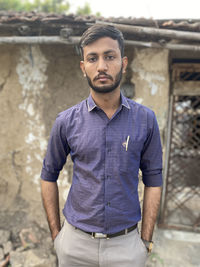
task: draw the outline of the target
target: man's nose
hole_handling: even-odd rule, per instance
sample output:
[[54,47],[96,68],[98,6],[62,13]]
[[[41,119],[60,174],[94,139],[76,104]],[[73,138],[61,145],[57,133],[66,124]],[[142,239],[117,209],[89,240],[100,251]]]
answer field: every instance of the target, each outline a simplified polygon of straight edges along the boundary
[[107,63],[105,60],[106,59],[100,58],[98,61],[97,70],[98,72],[107,71],[108,68]]

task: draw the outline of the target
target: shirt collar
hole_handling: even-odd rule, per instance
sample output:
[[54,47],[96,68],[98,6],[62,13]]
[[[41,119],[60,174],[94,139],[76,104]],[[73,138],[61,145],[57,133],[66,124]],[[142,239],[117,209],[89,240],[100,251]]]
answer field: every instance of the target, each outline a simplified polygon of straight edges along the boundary
[[[88,112],[92,111],[96,106],[97,108],[97,106],[92,97],[91,94],[90,94],[87,100]],[[127,109],[131,109],[130,108],[129,104],[127,100],[123,95],[124,94],[120,93],[121,99],[121,105],[127,108]]]
[[96,106],[97,108],[97,106],[93,99],[92,98],[91,94],[90,94],[87,100],[88,112],[92,111]]
[[128,102],[126,97],[123,97],[125,96],[121,93],[120,92],[121,98],[121,105],[127,108],[128,109],[130,109],[130,106]]

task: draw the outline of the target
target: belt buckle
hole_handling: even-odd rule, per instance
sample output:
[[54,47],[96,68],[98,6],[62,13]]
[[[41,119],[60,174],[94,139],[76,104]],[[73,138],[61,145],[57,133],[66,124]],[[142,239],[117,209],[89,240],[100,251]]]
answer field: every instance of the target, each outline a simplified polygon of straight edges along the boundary
[[107,234],[99,233],[92,233],[92,237],[95,238],[103,239],[107,238]]

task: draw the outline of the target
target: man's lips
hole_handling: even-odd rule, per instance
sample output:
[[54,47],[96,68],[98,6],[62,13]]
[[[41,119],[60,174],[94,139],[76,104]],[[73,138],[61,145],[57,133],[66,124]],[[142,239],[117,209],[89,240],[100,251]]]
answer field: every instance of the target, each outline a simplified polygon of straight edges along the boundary
[[109,78],[105,76],[101,76],[97,78],[97,80],[104,81],[108,80]]
[[107,75],[97,75],[99,76],[95,77],[94,81],[97,80],[104,81],[108,80],[112,80],[112,77],[111,77]]

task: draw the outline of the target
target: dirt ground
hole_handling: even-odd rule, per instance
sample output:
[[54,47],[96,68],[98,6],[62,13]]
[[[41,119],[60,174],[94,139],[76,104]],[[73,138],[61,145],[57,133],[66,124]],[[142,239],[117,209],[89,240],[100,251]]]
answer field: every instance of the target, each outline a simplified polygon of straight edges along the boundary
[[149,257],[147,262],[146,267],[200,267],[200,234],[198,233],[187,232],[171,230],[165,230],[156,228],[154,234],[154,248],[152,253]]
[[[168,230],[164,230],[156,227],[153,238],[154,242],[154,247],[153,251],[149,257],[147,262],[146,267],[200,267],[200,233],[185,232],[181,231]],[[19,214],[4,213],[0,212],[0,228],[12,231],[11,241],[12,241],[15,248],[21,246],[19,236],[19,234],[23,228],[31,228],[34,235],[41,241],[37,244],[35,249],[41,249],[45,254],[47,249],[49,254],[48,258],[54,254],[51,239],[50,240],[48,229],[44,229],[34,222],[30,222],[26,220],[25,214],[17,213]],[[23,216],[24,220],[20,220],[21,224],[17,221]],[[56,266],[52,262],[52,265],[48,264],[43,266]],[[56,260],[53,258],[53,262]]]

